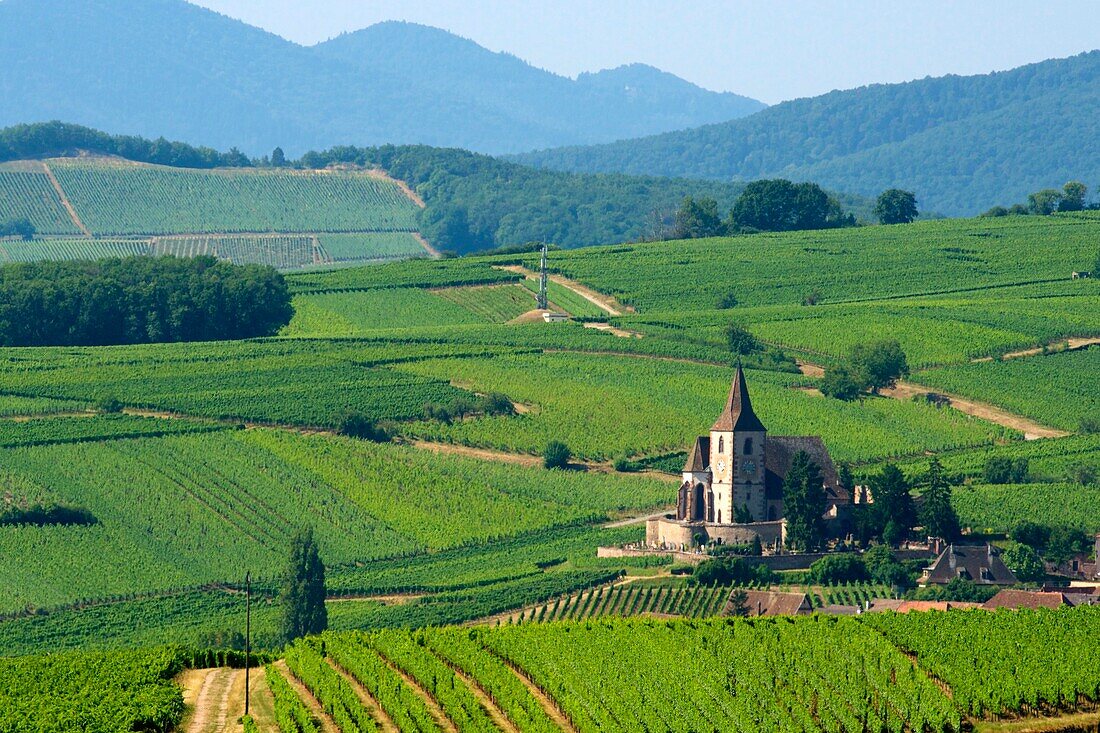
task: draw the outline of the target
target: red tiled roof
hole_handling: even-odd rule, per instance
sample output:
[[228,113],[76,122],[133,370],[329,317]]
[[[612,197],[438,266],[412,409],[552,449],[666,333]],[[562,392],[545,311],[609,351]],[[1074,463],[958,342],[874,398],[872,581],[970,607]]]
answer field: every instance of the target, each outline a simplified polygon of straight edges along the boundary
[[1006,608],[1011,609],[1026,608],[1030,609],[1045,608],[1055,609],[1065,605],[1070,605],[1069,601],[1063,593],[1057,592],[1046,592],[1004,589],[999,592],[992,598],[983,604],[983,608],[990,609]]

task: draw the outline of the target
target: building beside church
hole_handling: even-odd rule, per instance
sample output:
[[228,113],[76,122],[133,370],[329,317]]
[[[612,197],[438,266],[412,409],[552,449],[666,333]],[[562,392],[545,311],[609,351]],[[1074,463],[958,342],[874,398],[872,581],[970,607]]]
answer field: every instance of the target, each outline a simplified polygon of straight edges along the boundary
[[771,436],[753,410],[743,371],[739,364],[724,408],[707,436],[698,437],[688,455],[677,497],[676,513],[647,522],[647,542],[650,546],[672,549],[686,548],[698,543],[744,544],[759,539],[764,546],[783,542],[783,483],[795,455],[804,451],[821,471],[826,499],[821,511],[827,520],[840,518],[843,508],[851,503],[851,497],[840,487],[836,468],[822,440],[815,436]]

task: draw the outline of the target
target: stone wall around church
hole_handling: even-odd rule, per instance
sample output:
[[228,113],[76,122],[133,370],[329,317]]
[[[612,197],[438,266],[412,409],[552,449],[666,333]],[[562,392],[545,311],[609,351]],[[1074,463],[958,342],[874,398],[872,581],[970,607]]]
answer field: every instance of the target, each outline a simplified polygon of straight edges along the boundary
[[785,523],[783,520],[768,522],[759,522],[748,524],[724,524],[680,521],[670,517],[647,520],[646,530],[646,545],[652,548],[675,550],[688,549],[695,545],[695,535],[701,535],[704,543],[717,543],[730,545],[751,544],[757,537],[764,546],[774,545],[784,540]]

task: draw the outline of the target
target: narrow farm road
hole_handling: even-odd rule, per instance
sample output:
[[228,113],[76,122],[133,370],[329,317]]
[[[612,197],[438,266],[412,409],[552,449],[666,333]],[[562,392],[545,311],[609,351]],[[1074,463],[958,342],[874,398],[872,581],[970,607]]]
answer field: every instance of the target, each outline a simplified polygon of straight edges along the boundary
[[[1076,337],[1046,345],[1046,353],[1057,353],[1065,351],[1073,351],[1100,344],[1100,337]],[[1012,359],[1043,355],[1045,350],[1042,346],[1003,354],[1003,359]],[[982,357],[970,360],[974,363],[988,362],[993,361],[993,357]]]
[[[242,729],[238,722],[244,711],[244,696],[245,674],[243,669],[217,668],[186,670],[178,680],[182,688],[185,705],[185,715],[179,729],[185,733],[237,733]],[[277,733],[278,729],[274,716],[273,699],[267,686],[263,668],[253,668],[250,672],[250,711],[259,730],[264,732]]]
[[[993,405],[972,400],[960,396],[938,392],[950,400],[950,407],[966,414],[1022,432],[1026,440],[1065,437],[1071,435],[1069,432],[1043,425],[1033,420],[1007,411]],[[898,382],[894,388],[881,390],[882,395],[901,400],[910,400],[916,396],[929,394],[933,391],[926,387],[906,382]]]
[[[1038,423],[1029,418],[1008,411],[991,404],[981,402],[961,396],[934,391],[950,400],[950,407],[961,412],[1023,433],[1025,440],[1065,437],[1072,433]],[[909,382],[899,381],[893,388],[880,390],[880,395],[904,401],[911,401],[914,397],[926,395],[935,392],[929,388]],[[822,376],[825,370],[822,366],[808,362],[798,361],[800,371],[807,376]],[[812,388],[805,390],[818,394],[817,390]]]
[[43,161],[41,165],[48,179],[58,196],[63,207],[69,215],[74,225],[87,237],[91,237],[92,234],[82,221],[67,196],[53,172],[47,163]]

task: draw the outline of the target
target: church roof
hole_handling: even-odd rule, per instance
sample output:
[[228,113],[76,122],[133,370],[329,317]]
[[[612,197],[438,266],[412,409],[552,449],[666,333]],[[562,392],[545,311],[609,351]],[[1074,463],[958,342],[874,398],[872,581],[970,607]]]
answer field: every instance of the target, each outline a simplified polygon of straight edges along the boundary
[[766,429],[753,411],[751,404],[743,370],[739,362],[731,387],[725,408],[713,426],[712,431],[765,431]]
[[850,498],[839,487],[839,480],[837,470],[821,438],[816,436],[771,436],[767,438],[765,469],[766,492],[769,499],[782,499],[782,484],[789,470],[794,457],[799,452],[805,452],[821,471],[823,482],[827,488],[827,500],[838,503],[850,503]]
[[683,472],[701,472],[706,470],[709,466],[710,444],[710,440],[709,436],[699,436],[688,456]]

